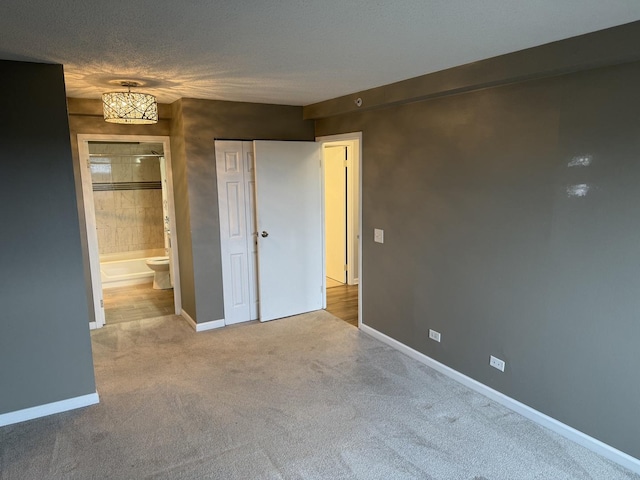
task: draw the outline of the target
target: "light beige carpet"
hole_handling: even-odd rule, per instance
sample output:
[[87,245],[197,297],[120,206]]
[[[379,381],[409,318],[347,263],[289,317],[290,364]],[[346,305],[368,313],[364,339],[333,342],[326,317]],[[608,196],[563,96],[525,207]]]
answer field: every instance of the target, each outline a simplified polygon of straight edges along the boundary
[[587,479],[608,480],[640,478],[591,452],[540,427],[384,345],[323,311],[261,324],[256,322],[196,334],[179,316],[145,320],[108,326],[92,333],[97,381],[101,404],[0,429],[0,479],[20,479],[401,479],[538,480]]

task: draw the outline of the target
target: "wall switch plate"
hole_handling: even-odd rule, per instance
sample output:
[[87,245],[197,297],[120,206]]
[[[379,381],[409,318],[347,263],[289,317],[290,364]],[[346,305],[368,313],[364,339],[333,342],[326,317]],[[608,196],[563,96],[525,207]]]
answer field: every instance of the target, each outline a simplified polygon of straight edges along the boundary
[[490,356],[490,366],[494,367],[502,372],[504,372],[505,366],[505,361],[493,356]]
[[384,230],[380,229],[374,229],[374,242],[380,243],[384,243]]
[[441,334],[435,330],[429,329],[429,338],[437,342],[441,342]]

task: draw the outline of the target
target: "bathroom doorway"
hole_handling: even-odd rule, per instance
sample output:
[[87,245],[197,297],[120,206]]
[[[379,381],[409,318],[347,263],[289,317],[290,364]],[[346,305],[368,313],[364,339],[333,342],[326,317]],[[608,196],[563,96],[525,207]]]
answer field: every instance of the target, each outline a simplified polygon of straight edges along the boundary
[[177,314],[181,311],[176,250],[177,246],[173,235],[174,213],[169,143],[167,137],[146,137],[79,135],[79,155],[81,168],[94,309],[97,317],[91,328],[155,317]]

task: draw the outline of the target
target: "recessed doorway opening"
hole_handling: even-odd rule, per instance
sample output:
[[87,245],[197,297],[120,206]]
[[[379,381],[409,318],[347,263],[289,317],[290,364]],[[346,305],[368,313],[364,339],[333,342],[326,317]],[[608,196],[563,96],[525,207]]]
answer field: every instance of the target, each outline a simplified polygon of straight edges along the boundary
[[323,164],[325,272],[326,278],[326,310],[354,326],[359,326],[360,237],[360,134],[348,134],[321,138]]
[[180,313],[181,309],[177,261],[177,245],[173,233],[175,225],[169,145],[168,137],[147,137],[78,135],[81,174],[95,320],[90,328]]

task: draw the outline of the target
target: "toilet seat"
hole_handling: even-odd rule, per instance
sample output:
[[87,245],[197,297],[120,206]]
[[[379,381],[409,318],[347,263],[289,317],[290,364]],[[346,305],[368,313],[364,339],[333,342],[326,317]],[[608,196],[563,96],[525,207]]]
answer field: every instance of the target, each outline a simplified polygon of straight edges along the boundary
[[161,256],[159,257],[151,257],[146,259],[146,263],[149,265],[168,265],[169,263],[169,257],[167,256]]

